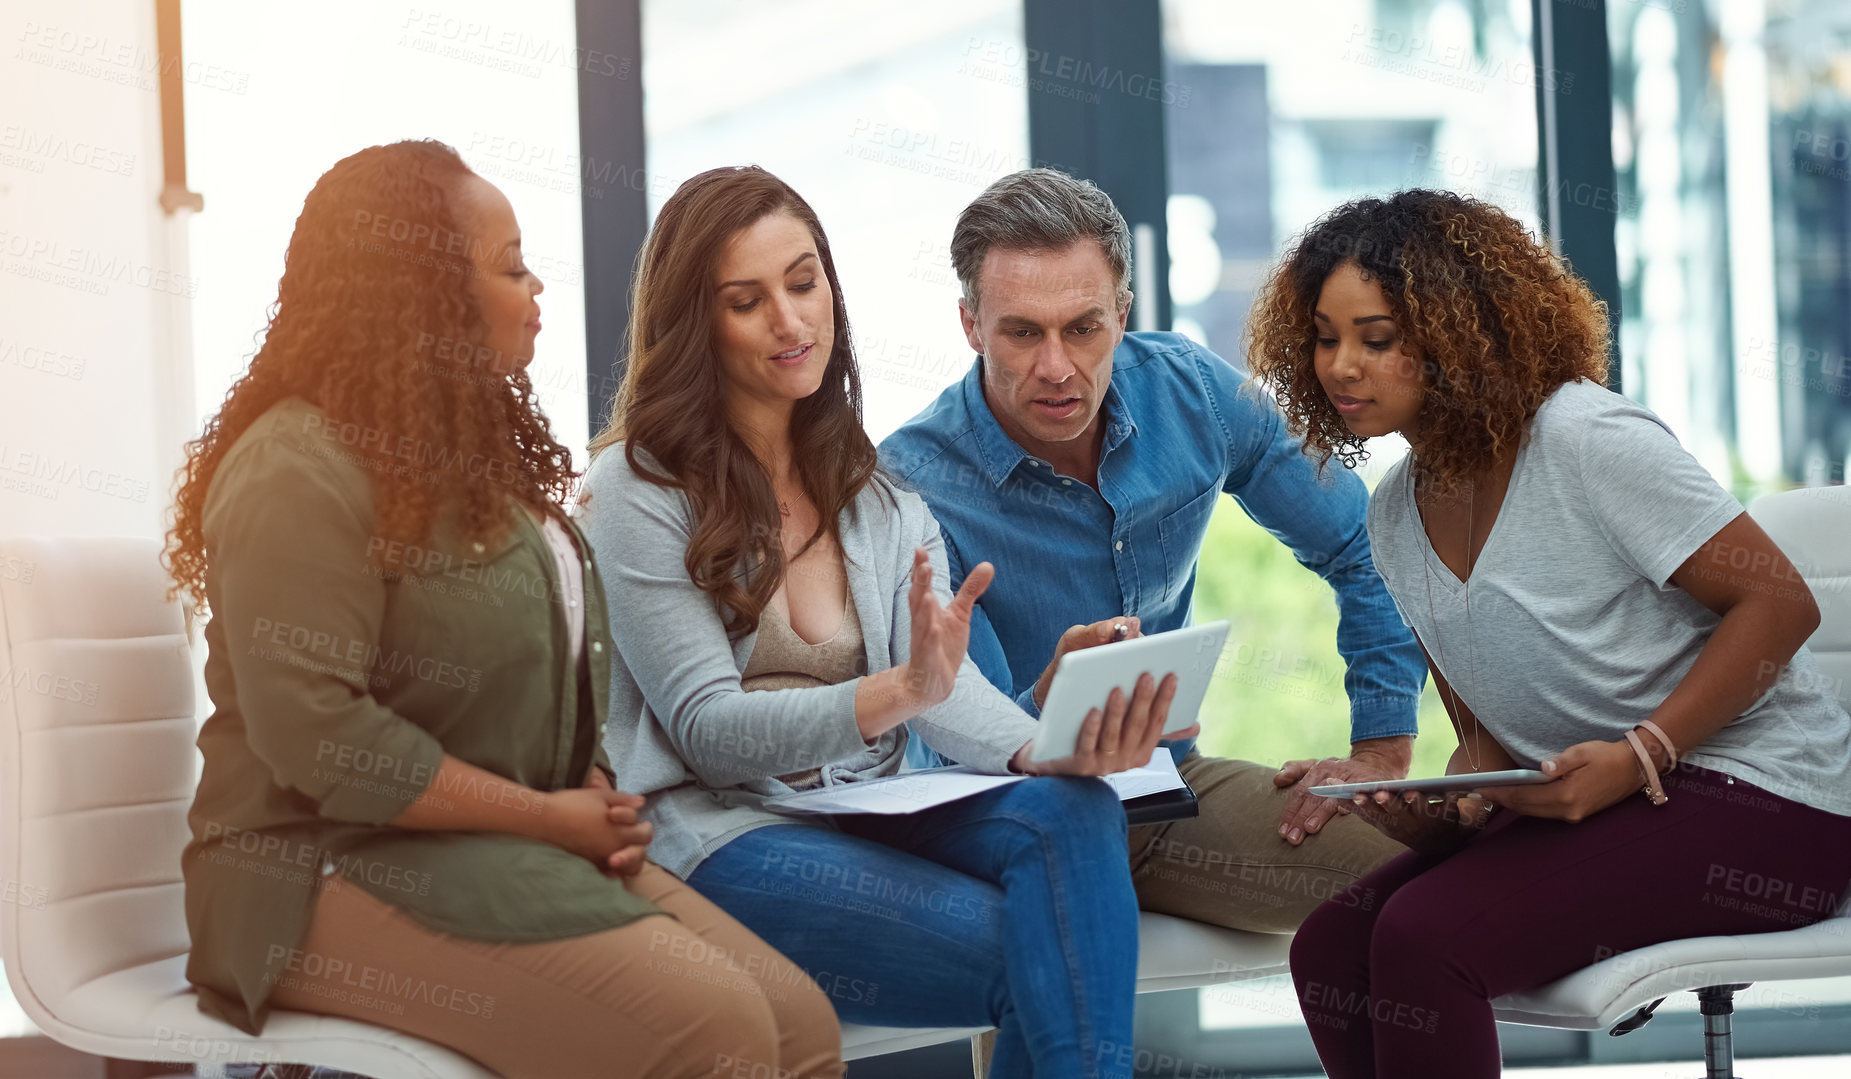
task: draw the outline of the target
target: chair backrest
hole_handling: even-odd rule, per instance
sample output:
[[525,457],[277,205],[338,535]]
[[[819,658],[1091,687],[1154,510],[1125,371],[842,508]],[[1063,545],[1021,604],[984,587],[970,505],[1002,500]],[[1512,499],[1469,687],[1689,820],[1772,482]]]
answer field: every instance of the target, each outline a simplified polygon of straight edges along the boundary
[[1763,496],[1750,505],[1750,514],[1786,555],[1812,590],[1821,611],[1821,623],[1807,643],[1818,663],[1819,670],[1842,704],[1851,711],[1851,486],[1836,486],[1799,489]]
[[196,773],[194,685],[181,605],[168,601],[157,541],[140,539],[0,538],[0,949],[14,996],[41,1027],[57,1021],[60,1003],[72,989],[105,975],[188,951],[180,867]]

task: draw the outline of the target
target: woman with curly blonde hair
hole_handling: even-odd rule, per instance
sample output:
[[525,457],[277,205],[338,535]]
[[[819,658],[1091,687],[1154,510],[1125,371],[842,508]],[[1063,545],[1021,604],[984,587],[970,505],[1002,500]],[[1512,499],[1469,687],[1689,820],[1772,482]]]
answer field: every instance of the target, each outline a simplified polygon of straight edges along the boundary
[[569,452],[553,438],[526,373],[539,327],[541,282],[524,265],[519,227],[507,199],[440,142],[404,142],[361,150],[324,173],[302,206],[262,348],[189,452],[167,556],[177,587],[208,607],[206,684],[215,708],[197,739],[205,760],[182,864],[191,948],[187,970],[203,1011],[257,1034],[274,1007],[354,1018],[449,1046],[504,1076],[841,1076],[839,1031],[827,1000],[800,969],[644,856],[652,826],[636,818],[643,799],[616,791],[602,740],[612,657],[601,582],[588,540],[561,507],[574,478]]
[[[1419,793],[1356,795],[1352,810],[1412,849],[1314,911],[1293,942],[1292,969],[1310,1031],[1330,1076],[1494,1077],[1500,1066],[1491,999],[1552,981],[1607,956],[1672,939],[1788,929],[1831,916],[1851,871],[1851,722],[1802,644],[1820,621],[1813,595],[1778,548],[1649,411],[1606,389],[1607,315],[1583,283],[1499,209],[1445,192],[1409,191],[1343,205],[1312,225],[1270,277],[1249,324],[1249,360],[1311,452],[1355,467],[1371,438],[1399,432],[1411,447],[1373,492],[1367,522],[1377,569],[1420,643],[1460,741],[1447,773],[1539,768],[1544,782],[1429,798]],[[1787,902],[1751,903],[1729,881],[1778,880]]]

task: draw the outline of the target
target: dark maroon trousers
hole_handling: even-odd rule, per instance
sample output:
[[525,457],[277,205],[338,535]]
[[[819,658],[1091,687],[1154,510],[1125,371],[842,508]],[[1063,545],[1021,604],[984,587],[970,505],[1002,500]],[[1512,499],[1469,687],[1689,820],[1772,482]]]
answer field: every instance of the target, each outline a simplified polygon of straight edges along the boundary
[[1782,931],[1833,916],[1851,880],[1851,819],[1801,804],[1703,768],[1681,766],[1664,780],[1668,803],[1655,807],[1642,795],[1627,798],[1575,825],[1503,811],[1465,847],[1444,860],[1404,854],[1320,906],[1303,924],[1291,949],[1291,968],[1302,1010],[1325,1068],[1332,1079],[1481,1079],[1501,1074],[1491,999],[1548,983],[1613,955],[1679,938]]

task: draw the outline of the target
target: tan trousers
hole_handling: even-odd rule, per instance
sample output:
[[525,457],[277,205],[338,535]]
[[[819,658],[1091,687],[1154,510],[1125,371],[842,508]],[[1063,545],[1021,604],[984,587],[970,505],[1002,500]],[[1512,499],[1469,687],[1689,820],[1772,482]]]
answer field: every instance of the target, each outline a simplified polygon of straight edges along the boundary
[[1274,933],[1294,932],[1314,908],[1406,849],[1356,816],[1338,815],[1295,848],[1277,833],[1289,791],[1275,788],[1271,779],[1278,769],[1246,761],[1207,757],[1192,751],[1178,769],[1196,792],[1201,809],[1198,817],[1130,829],[1131,869],[1142,909],[1238,929]]
[[509,1079],[737,1077],[741,1079],[802,1079],[844,1076],[839,1027],[830,1002],[803,971],[667,871],[651,863],[629,881],[629,887],[675,917],[653,916],[588,936],[539,943],[499,944],[458,938],[428,929],[404,913],[349,884],[333,883],[321,893],[298,959],[274,986],[272,1001],[277,1007],[340,1016],[387,1027],[450,1047]]

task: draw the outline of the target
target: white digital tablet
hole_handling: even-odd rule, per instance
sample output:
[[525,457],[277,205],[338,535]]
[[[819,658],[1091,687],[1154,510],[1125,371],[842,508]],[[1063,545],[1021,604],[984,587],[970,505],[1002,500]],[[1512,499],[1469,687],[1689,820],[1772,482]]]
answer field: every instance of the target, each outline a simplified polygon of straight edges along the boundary
[[1039,762],[1071,756],[1088,712],[1103,707],[1111,690],[1117,686],[1129,700],[1139,676],[1148,671],[1157,682],[1174,672],[1179,680],[1164,729],[1166,734],[1193,726],[1220,657],[1230,625],[1224,620],[1069,652],[1061,658],[1041,712],[1040,728],[1031,751],[1031,760]]
[[1534,784],[1553,781],[1553,777],[1534,769],[1513,769],[1509,770],[1459,774],[1436,777],[1313,786],[1308,789],[1310,794],[1333,798],[1348,798],[1354,795],[1385,791],[1393,792],[1411,790],[1427,793],[1442,793],[1454,791],[1469,791],[1489,787]]

